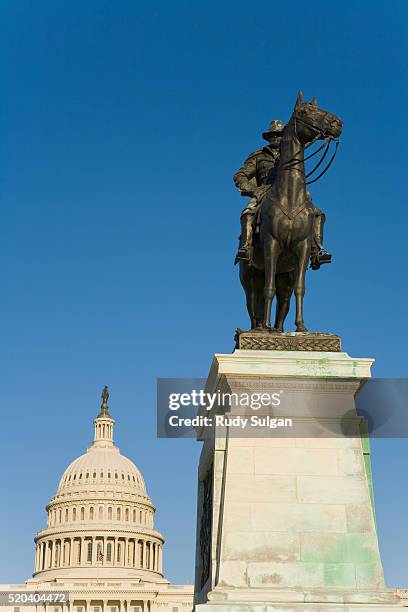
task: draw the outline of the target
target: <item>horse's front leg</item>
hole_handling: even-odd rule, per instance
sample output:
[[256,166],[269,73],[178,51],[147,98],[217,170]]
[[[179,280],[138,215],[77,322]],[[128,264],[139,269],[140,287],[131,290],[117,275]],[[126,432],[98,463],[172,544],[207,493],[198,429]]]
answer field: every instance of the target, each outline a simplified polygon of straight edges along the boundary
[[289,311],[290,307],[290,300],[293,289],[293,276],[291,272],[287,273],[279,274],[275,275],[276,283],[276,290],[277,304],[275,324],[275,329],[280,332],[283,332],[284,322]]
[[271,330],[271,322],[270,324],[272,302],[276,292],[275,275],[277,262],[281,249],[278,241],[269,234],[264,241],[264,252],[265,274],[264,297],[264,308],[263,327]]
[[307,238],[297,244],[293,249],[297,257],[298,265],[297,264],[296,276],[294,286],[294,291],[296,302],[296,316],[295,323],[297,332],[306,332],[308,331],[304,323],[303,312],[303,305],[305,290],[305,278],[310,256],[310,239]]

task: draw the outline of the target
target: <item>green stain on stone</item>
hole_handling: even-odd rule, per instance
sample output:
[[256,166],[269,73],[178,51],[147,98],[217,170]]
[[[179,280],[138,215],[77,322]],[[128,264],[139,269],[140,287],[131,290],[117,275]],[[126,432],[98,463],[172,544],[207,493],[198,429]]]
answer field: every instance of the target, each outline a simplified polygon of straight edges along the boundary
[[359,564],[369,564],[377,562],[377,552],[372,533],[350,533],[348,534],[330,535],[312,538],[305,542],[302,548],[301,560],[305,562],[318,562],[340,564],[348,563]]
[[324,582],[326,587],[343,587],[354,588],[356,587],[355,570],[354,564],[348,563],[337,563],[333,564],[324,564]]
[[381,577],[378,565],[374,563],[372,564],[362,564],[358,566],[357,570],[357,574],[358,586],[362,587],[370,587],[378,581]]

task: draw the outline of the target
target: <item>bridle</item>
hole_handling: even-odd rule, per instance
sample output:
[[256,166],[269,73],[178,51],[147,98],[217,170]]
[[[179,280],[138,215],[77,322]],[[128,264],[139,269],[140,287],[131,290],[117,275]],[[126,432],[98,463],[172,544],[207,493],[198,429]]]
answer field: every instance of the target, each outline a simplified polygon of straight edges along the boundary
[[336,156],[340,142],[338,139],[328,135],[324,129],[319,128],[299,117],[294,112],[294,129],[296,138],[299,140],[297,132],[297,122],[300,122],[316,132],[316,134],[312,140],[308,144],[304,146],[304,151],[320,140],[324,140],[323,144],[311,154],[307,156],[302,160],[293,159],[288,162],[285,167],[279,167],[279,170],[289,170],[294,169],[303,172],[298,168],[296,166],[313,157],[323,149],[324,149],[322,156],[318,162],[305,176],[306,179],[315,173],[322,164],[328,153],[331,143],[335,142],[335,149],[325,168],[312,180],[304,182],[307,185],[312,184],[321,178],[328,170],[332,164]]

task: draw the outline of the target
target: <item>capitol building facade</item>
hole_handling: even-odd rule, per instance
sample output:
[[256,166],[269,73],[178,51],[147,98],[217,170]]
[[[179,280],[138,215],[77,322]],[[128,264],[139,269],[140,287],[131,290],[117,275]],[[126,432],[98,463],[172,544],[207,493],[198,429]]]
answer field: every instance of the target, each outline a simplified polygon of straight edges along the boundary
[[[23,584],[0,584],[0,591],[4,594],[20,591],[27,596],[20,601],[33,603],[19,610],[19,599],[13,600],[12,605],[5,607],[14,612],[32,611],[39,612],[171,612],[190,612],[193,604],[193,585],[172,585],[163,575],[163,536],[154,527],[154,505],[147,492],[143,477],[133,462],[122,454],[113,441],[114,420],[110,414],[107,402],[109,395],[105,387],[100,411],[94,422],[94,441],[85,453],[72,462],[62,475],[56,494],[47,505],[48,526],[35,535],[35,564],[33,577]],[[68,601],[60,603],[52,594],[69,593]]]

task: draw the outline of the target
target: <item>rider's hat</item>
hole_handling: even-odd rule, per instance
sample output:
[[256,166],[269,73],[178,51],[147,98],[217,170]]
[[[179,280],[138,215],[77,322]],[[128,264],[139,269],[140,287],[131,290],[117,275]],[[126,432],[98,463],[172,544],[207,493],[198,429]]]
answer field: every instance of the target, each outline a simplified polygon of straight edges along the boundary
[[271,135],[278,135],[282,133],[285,127],[285,124],[281,121],[276,119],[271,121],[269,127],[267,131],[263,132],[262,136],[265,140],[269,139]]

